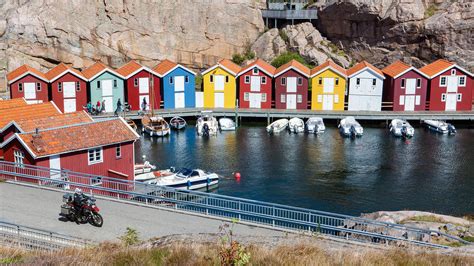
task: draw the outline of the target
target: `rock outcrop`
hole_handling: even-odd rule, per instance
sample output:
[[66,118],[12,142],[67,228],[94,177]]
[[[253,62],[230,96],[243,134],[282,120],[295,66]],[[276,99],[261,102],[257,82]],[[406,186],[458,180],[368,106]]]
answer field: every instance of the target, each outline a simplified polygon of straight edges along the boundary
[[289,51],[296,52],[303,56],[308,62],[317,65],[322,63],[329,59],[331,59],[342,66],[347,67],[350,65],[351,61],[350,57],[348,56],[334,44],[329,41],[321,35],[319,31],[310,23],[303,23],[296,25],[290,25],[280,30],[276,29],[271,29],[266,32],[252,45],[251,49],[255,52],[257,56],[269,62],[279,55]]
[[345,51],[353,56],[358,60],[367,59],[379,66],[384,66],[396,59],[401,59],[418,67],[437,58],[446,58],[472,70],[474,66],[474,17],[474,2],[463,0],[458,1],[428,0],[334,0],[319,1],[314,7],[318,9],[318,29],[329,39],[341,45]]
[[[115,68],[132,58],[148,65],[154,65],[159,60],[167,58],[178,61],[186,66],[194,68],[202,68],[214,63],[221,58],[229,58],[235,53],[242,52],[246,47],[254,42],[264,29],[260,8],[265,6],[265,0],[170,0],[147,1],[112,0],[34,0],[30,1],[0,1],[0,79],[5,76],[5,71],[10,71],[22,64],[27,63],[44,70],[59,62],[71,64],[77,68],[86,67],[94,61],[99,60]],[[1,87],[5,84],[4,80],[0,80]]]

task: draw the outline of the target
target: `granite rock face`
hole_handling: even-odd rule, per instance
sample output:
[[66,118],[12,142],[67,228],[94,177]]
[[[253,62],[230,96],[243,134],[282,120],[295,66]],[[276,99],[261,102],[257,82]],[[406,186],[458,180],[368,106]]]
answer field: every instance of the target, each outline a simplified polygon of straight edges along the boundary
[[214,64],[219,58],[229,58],[235,53],[241,52],[248,46],[254,42],[264,29],[260,8],[265,6],[265,0],[165,0],[143,1],[117,0],[43,0],[19,1],[8,0],[0,2],[0,80],[5,76],[5,71],[10,71],[25,63],[44,70],[60,62],[71,64],[77,68],[87,67],[97,59],[115,68],[131,59],[135,59],[146,65],[153,66],[160,60],[167,58],[177,61],[189,67],[200,68]]

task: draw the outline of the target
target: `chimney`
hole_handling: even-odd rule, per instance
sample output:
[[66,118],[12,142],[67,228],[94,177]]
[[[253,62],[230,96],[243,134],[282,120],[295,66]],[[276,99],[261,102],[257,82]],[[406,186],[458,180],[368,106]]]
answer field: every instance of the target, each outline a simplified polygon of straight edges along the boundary
[[37,151],[38,152],[42,152],[44,144],[39,131],[39,128],[35,128],[35,132],[32,136],[32,143],[35,148]]

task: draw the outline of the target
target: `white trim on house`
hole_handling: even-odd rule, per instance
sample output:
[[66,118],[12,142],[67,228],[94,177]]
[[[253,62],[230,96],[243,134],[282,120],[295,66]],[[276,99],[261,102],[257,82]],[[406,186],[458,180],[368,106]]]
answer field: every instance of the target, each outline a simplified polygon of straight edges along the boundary
[[125,77],[116,72],[111,69],[107,67],[96,74],[89,79],[87,80],[90,82],[91,82],[98,77],[104,73],[108,71],[109,72],[112,74],[113,74],[122,79],[125,79]]
[[363,72],[367,70],[368,71],[374,74],[374,75],[379,77],[384,80],[385,78],[385,76],[378,73],[369,67],[364,67],[364,68],[356,72],[349,76],[348,77],[348,78],[352,78],[357,75],[358,75]]
[[222,69],[235,77],[238,74],[232,71],[220,64],[217,64],[212,67],[208,69],[201,73],[201,75],[204,75],[215,69],[219,67],[222,68]]
[[78,75],[78,74],[73,71],[69,69],[68,69],[64,71],[50,80],[49,82],[51,83],[55,81],[61,77],[68,73],[70,73],[75,76],[87,82],[89,80],[83,76]]
[[177,68],[182,68],[187,71],[194,75],[196,75],[196,73],[185,67],[180,64],[177,64],[177,65],[169,70],[163,74],[162,75],[161,77],[164,77],[173,71]]
[[307,78],[308,78],[311,76],[307,74],[302,72],[302,71],[297,68],[293,67],[295,66],[291,66],[277,73],[275,73],[274,78],[276,78],[281,75],[285,73],[290,70],[293,70],[299,73]]
[[24,73],[12,80],[9,80],[8,83],[9,85],[15,82],[28,75],[29,74],[47,83],[51,82],[50,81],[33,73],[33,72],[28,71]]
[[255,69],[253,68],[258,68],[259,70],[263,72],[269,76],[273,78],[274,76],[274,75],[269,73],[257,64],[254,64],[250,66],[245,69],[240,71],[237,75],[236,77],[238,77],[244,74],[250,70]]
[[318,75],[327,70],[328,68],[332,70],[338,74],[342,76],[346,79],[347,79],[347,75],[340,72],[336,69],[330,65],[326,67],[315,73],[310,76],[310,78],[313,78]]
[[141,71],[143,70],[147,71],[160,78],[162,78],[162,76],[158,73],[151,69],[145,66],[141,66],[141,67],[127,76],[124,77],[124,79],[128,79],[135,75]]
[[412,67],[411,67],[406,70],[393,77],[393,79],[396,79],[408,72],[412,70],[416,72],[424,77],[428,79],[430,79],[430,77],[416,68]]
[[457,68],[462,71],[468,75],[472,77],[474,77],[474,74],[472,73],[471,73],[465,69],[455,64],[451,65],[451,66],[446,68],[439,72],[429,77],[431,79],[432,79],[451,69],[456,67]]

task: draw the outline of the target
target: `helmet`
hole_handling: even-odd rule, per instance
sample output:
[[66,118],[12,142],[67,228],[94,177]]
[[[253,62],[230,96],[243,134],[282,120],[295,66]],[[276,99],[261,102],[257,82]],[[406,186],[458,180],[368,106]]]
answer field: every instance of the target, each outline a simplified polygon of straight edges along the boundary
[[75,193],[82,193],[82,190],[80,188],[76,188],[75,191]]

